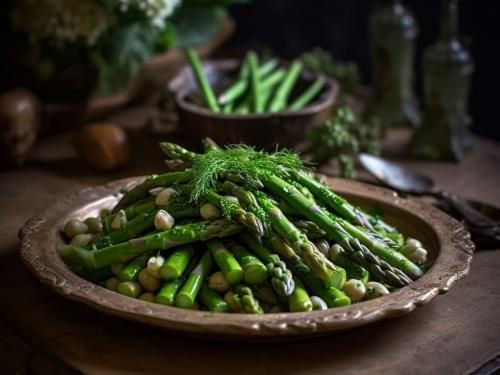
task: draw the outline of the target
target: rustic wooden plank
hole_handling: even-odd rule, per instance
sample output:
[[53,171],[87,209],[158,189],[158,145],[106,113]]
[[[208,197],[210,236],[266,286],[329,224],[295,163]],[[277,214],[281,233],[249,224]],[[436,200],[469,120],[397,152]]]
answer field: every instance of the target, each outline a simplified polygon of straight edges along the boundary
[[53,356],[58,355],[75,368],[87,374],[132,374],[199,373],[214,375],[231,368],[236,369],[238,374],[254,374],[259,373],[330,374],[336,372],[346,374],[371,374],[375,373],[396,374],[459,374],[474,370],[500,352],[500,326],[496,312],[500,311],[500,289],[491,290],[490,285],[500,285],[500,258],[495,252],[479,252],[474,262],[471,275],[454,286],[448,294],[436,297],[430,304],[404,317],[382,321],[351,331],[312,340],[274,344],[251,344],[214,342],[178,337],[119,320],[112,320],[106,324],[99,323],[44,344],[42,349]]
[[28,361],[31,354],[35,351],[39,344],[31,335],[17,326],[9,315],[1,307],[0,312],[0,374],[9,375],[24,375],[28,374]]

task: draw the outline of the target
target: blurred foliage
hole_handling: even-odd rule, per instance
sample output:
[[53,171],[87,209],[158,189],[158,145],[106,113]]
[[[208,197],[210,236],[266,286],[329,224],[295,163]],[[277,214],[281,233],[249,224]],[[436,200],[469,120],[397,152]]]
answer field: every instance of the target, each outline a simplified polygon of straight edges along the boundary
[[355,114],[349,106],[341,106],[333,109],[331,119],[325,121],[318,126],[311,128],[306,137],[310,143],[310,151],[313,155],[314,161],[321,165],[333,161],[338,162],[341,170],[341,175],[346,178],[355,178],[354,162],[352,156],[359,152],[363,152],[378,155],[380,152],[379,140],[381,136],[381,126],[377,119],[366,120]]
[[353,62],[346,62],[334,59],[330,52],[319,47],[314,47],[312,50],[302,53],[300,57],[303,62],[305,68],[314,73],[324,74],[337,80],[342,87],[342,90],[348,93],[352,93],[359,84],[360,80],[360,73],[357,64]]

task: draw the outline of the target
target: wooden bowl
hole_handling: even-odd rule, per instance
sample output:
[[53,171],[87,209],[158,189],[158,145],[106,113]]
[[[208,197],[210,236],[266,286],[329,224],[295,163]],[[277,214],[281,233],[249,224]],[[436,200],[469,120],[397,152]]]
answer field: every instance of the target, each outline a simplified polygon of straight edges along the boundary
[[113,207],[119,198],[117,192],[124,186],[129,188],[143,181],[145,177],[136,177],[113,182],[105,186],[85,189],[56,203],[41,214],[34,217],[20,230],[21,248],[21,258],[40,280],[65,297],[83,303],[108,314],[177,334],[212,340],[241,341],[279,341],[300,339],[329,334],[365,325],[383,319],[405,315],[428,302],[437,295],[447,292],[456,281],[467,275],[474,248],[469,235],[457,221],[430,205],[414,198],[406,199],[400,198],[390,190],[341,179],[327,179],[328,183],[339,193],[356,205],[366,209],[378,204],[385,210],[384,220],[398,227],[404,235],[418,238],[428,251],[430,260],[433,264],[430,270],[417,281],[391,294],[366,302],[325,310],[300,313],[280,313],[260,315],[217,313],[187,310],[152,303],[124,296],[88,282],[75,275],[64,264],[57,253],[65,246],[60,232],[69,218],[84,218],[97,215],[100,209]]
[[[307,129],[314,124],[320,123],[329,117],[330,107],[334,104],[340,89],[338,82],[325,76],[326,84],[315,100],[305,107],[296,111],[284,111],[276,113],[248,114],[244,115],[216,113],[203,106],[194,103],[189,97],[198,90],[190,67],[186,66],[169,84],[169,90],[174,93],[180,122],[183,129],[196,145],[204,138],[208,136],[220,144],[233,144],[243,142],[260,148],[264,148],[270,151],[275,149],[276,145],[291,148],[303,140]],[[213,88],[223,87],[228,76],[235,73],[240,68],[241,60],[210,60],[203,63],[204,69]],[[291,94],[292,100],[319,76],[303,70],[300,77]]]

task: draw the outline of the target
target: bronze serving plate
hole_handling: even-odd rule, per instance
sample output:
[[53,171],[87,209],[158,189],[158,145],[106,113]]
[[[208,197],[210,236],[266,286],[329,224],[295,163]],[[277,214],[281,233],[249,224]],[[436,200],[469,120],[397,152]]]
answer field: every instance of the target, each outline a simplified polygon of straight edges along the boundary
[[302,339],[346,330],[368,324],[381,319],[402,316],[427,303],[437,295],[447,292],[456,281],[467,275],[475,246],[470,240],[470,236],[456,220],[417,198],[403,199],[390,190],[347,180],[330,178],[326,180],[333,189],[354,204],[369,209],[378,203],[385,211],[384,220],[398,227],[404,235],[418,238],[427,250],[433,265],[423,277],[408,286],[386,296],[369,301],[338,308],[301,313],[283,313],[259,315],[215,313],[180,309],[134,299],[115,293],[86,281],[72,273],[64,264],[57,253],[65,246],[61,232],[66,221],[71,218],[84,218],[97,215],[100,209],[112,207],[118,200],[118,191],[122,186],[131,187],[142,181],[144,176],[115,181],[105,186],[84,189],[54,204],[44,212],[28,221],[19,234],[21,241],[21,258],[40,280],[65,297],[83,303],[105,313],[176,334],[213,340],[240,341],[278,341]]

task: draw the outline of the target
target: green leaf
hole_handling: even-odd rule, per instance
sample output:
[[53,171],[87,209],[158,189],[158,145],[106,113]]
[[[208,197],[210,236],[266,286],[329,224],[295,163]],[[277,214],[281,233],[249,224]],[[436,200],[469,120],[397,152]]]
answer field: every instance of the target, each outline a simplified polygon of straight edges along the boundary
[[157,35],[156,31],[148,25],[136,23],[120,27],[111,31],[101,38],[96,48],[91,54],[92,60],[99,70],[100,76],[100,88],[105,93],[117,93],[126,89],[130,81],[135,75],[141,64],[148,60],[151,56],[154,50],[154,45]]
[[177,40],[174,47],[182,48],[195,47],[203,45],[209,41],[220,31],[222,24],[226,17],[227,13],[226,9],[220,6],[189,4],[183,4],[175,13],[170,20],[175,26],[177,33]]
[[367,213],[374,217],[378,218],[382,218],[384,216],[385,212],[385,211],[381,206],[377,204],[369,211]]

